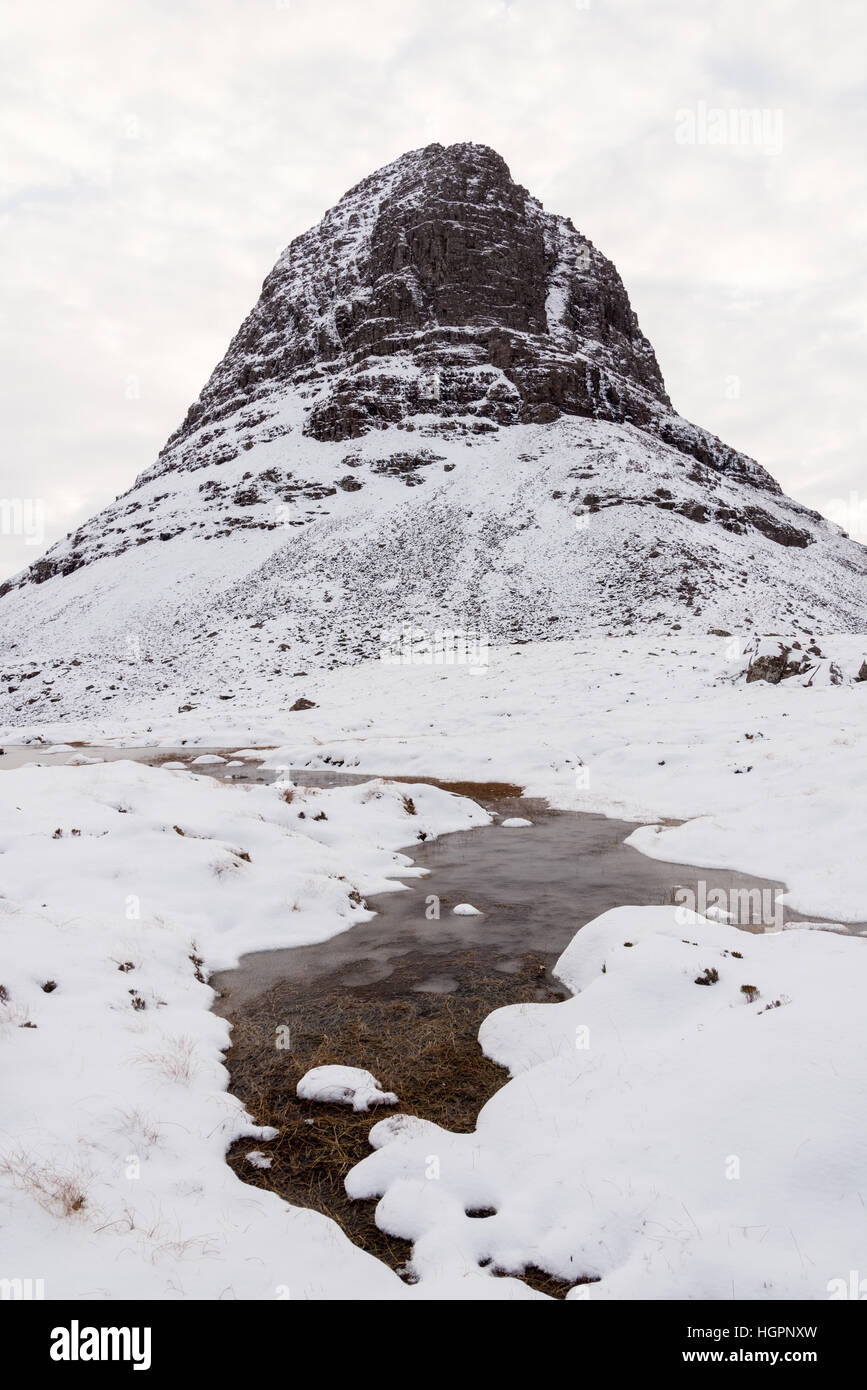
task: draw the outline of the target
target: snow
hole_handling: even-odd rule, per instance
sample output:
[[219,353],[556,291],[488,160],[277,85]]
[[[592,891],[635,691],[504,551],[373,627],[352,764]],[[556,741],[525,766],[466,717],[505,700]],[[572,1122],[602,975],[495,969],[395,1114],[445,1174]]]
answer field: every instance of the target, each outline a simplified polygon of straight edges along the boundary
[[[203,750],[235,750],[230,756],[273,767],[513,783],[560,809],[593,811],[648,825],[631,842],[645,854],[689,864],[737,869],[785,881],[789,906],[806,915],[855,923],[867,921],[863,859],[863,788],[867,783],[867,746],[863,737],[867,681],[805,688],[795,682],[743,684],[747,643],[727,635],[662,639],[653,636],[523,644],[489,650],[489,680],[478,683],[464,666],[392,666],[378,661],[308,675],[304,685],[317,704],[304,728],[262,687],[251,702],[231,710],[215,701],[190,715],[139,713],[120,719],[104,704],[99,719],[0,727],[0,768],[20,757],[45,756],[34,737],[87,741],[106,757],[119,756],[111,742]],[[843,670],[852,670],[867,653],[864,637],[846,635],[820,641]]]
[[[194,773],[184,776],[124,760],[87,767],[23,767],[0,775],[0,858],[4,873],[0,907],[0,1049],[3,1053],[0,1149],[0,1240],[19,1268],[39,1270],[48,1298],[275,1298],[288,1285],[294,1297],[403,1297],[405,1287],[391,1271],[352,1245],[330,1220],[243,1185],[224,1161],[228,1145],[246,1134],[263,1143],[275,1137],[227,1093],[223,1055],[230,1028],[209,1009],[214,995],[203,976],[234,964],[243,951],[319,941],[368,918],[364,894],[399,890],[398,878],[414,871],[407,856],[396,851],[421,826],[429,836],[488,823],[489,816],[471,802],[424,784],[399,787],[379,782],[321,791],[297,789],[288,803],[278,787],[224,785]],[[407,812],[404,794],[411,795],[416,815]]]
[[[302,1298],[538,1298],[525,1284],[491,1274],[533,1263],[574,1282],[576,1298],[825,1298],[828,1282],[859,1266],[864,1151],[862,1013],[866,987],[864,942],[840,926],[867,922],[867,871],[863,854],[864,712],[867,684],[743,683],[744,657],[725,636],[521,644],[492,650],[485,683],[461,667],[364,665],[305,676],[305,690],[318,704],[303,727],[275,702],[143,715],[131,728],[114,716],[0,730],[0,815],[3,1102],[0,1232],[23,1266],[46,1272],[48,1296],[129,1297],[270,1297],[286,1283]],[[398,887],[419,871],[399,848],[426,836],[492,822],[482,809],[413,778],[514,783],[557,808],[601,812],[634,822],[633,849],[677,863],[732,868],[785,882],[788,902],[814,920],[757,935],[682,908],[621,907],[581,929],[557,967],[572,996],[563,1003],[512,1006],[484,1020],[480,1043],[513,1077],[483,1108],[474,1134],[454,1134],[394,1112],[372,1128],[373,1151],[347,1178],[352,1195],[379,1197],[378,1223],[414,1242],[412,1287],[347,1242],[332,1222],[241,1184],[224,1162],[225,1148],[243,1132],[265,1146],[269,1138],[225,1091],[226,1025],[210,1012],[211,990],[196,975],[231,966],[243,951],[323,940],[366,916],[358,897]],[[136,756],[219,749],[233,760],[294,771],[270,787],[215,778],[124,760],[111,740],[139,743]],[[106,761],[86,766],[38,765],[50,740],[84,741]],[[372,780],[324,791],[304,787],[304,771],[350,771]],[[852,670],[862,644],[856,636],[825,641],[842,670]],[[87,1190],[82,1211],[62,1211],[70,1180]]]
[[452,910],[454,915],[463,916],[467,916],[484,915],[476,907],[468,903],[462,903],[455,906]]
[[367,1112],[371,1106],[398,1104],[397,1094],[383,1091],[381,1084],[370,1072],[360,1068],[344,1065],[332,1064],[311,1068],[297,1083],[296,1093],[300,1099],[328,1104],[349,1105],[357,1112]]
[[[376,1223],[387,1233],[415,1241],[411,1267],[420,1280],[473,1278],[482,1260],[509,1272],[535,1263],[570,1283],[583,1276],[600,1281],[573,1289],[570,1298],[825,1299],[829,1282],[863,1263],[863,1061],[861,1013],[867,978],[865,943],[831,934],[790,932],[756,937],[695,916],[685,930],[673,908],[619,908],[604,914],[578,933],[556,968],[575,996],[560,1004],[520,1004],[496,1011],[483,1024],[479,1038],[486,1054],[510,1069],[513,1078],[483,1107],[473,1134],[456,1134],[402,1115],[380,1121],[370,1133],[375,1151],[348,1174],[347,1191],[356,1198],[379,1198]],[[718,983],[699,987],[694,980],[709,965],[719,969]],[[468,1219],[468,1211],[493,1207],[494,1216]]]
[[505,828],[519,828],[532,826],[533,822],[525,818],[519,817],[510,817],[501,821],[501,826]]
[[[379,656],[392,629],[423,629],[432,642],[438,632],[464,630],[506,647],[517,637],[604,641],[607,633],[649,632],[668,642],[680,631],[702,641],[714,629],[733,633],[744,649],[758,631],[790,631],[808,645],[808,632],[864,631],[864,550],[782,496],[723,475],[713,478],[712,503],[745,514],[755,507],[779,526],[793,525],[812,538],[805,548],[781,545],[758,530],[735,533],[710,521],[703,525],[659,504],[688,508],[708,501],[708,486],[692,480],[679,451],[631,426],[570,417],[548,426],[514,426],[477,439],[423,438],[439,461],[420,469],[425,485],[412,487],[375,471],[378,462],[408,448],[414,437],[397,427],[372,433],[352,445],[362,490],[348,493],[333,484],[345,471],[346,443],[318,443],[294,430],[227,463],[173,475],[140,485],[143,507],[160,506],[161,526],[182,528],[172,539],[98,557],[73,572],[4,595],[0,720],[15,726],[52,721],[64,743],[78,721],[173,721],[183,739],[207,716],[233,726],[241,748],[250,735],[235,714],[267,707],[279,712],[284,727],[296,697],[316,698],[325,667]],[[303,526],[281,525],[276,495],[243,510],[252,524],[222,535],[225,505],[198,490],[211,477],[234,487],[260,449],[262,469],[273,467],[334,493],[323,497]],[[119,543],[107,515],[92,522],[93,546]],[[319,717],[315,709],[291,716],[296,727]],[[606,503],[589,513],[583,499],[593,493]],[[683,602],[683,583],[690,584],[691,604]],[[432,594],[430,573],[443,576]]]

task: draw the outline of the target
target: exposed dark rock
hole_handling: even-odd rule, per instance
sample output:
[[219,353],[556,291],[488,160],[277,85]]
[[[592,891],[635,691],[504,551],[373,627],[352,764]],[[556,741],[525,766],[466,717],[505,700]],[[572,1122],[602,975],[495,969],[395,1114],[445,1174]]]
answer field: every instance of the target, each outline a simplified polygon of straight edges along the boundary
[[[813,680],[824,658],[822,651],[814,641],[805,653],[800,642],[796,640],[787,643],[780,641],[774,645],[768,638],[759,641],[755,653],[750,659],[746,675],[746,683],[762,680],[772,684],[777,684],[786,679],[796,676],[807,677],[802,683],[808,686],[813,684]],[[828,676],[831,684],[842,684],[844,677],[839,665],[830,661],[828,669]]]
[[440,456],[434,454],[428,450],[423,450],[417,453],[396,453],[384,459],[374,461],[371,465],[371,472],[379,475],[399,478],[408,486],[416,486],[423,482],[423,478],[418,474],[418,470],[442,460]]
[[790,524],[773,517],[757,507],[748,507],[745,511],[746,517],[752,526],[770,539],[781,545],[805,548],[812,542],[808,533]]
[[547,212],[511,176],[503,158],[484,145],[433,145],[406,155],[356,186],[311,230],[292,243],[265,280],[259,301],[236,335],[218,368],[161,455],[160,467],[200,467],[202,447],[228,417],[243,409],[243,423],[269,418],[268,403],[296,387],[310,399],[304,432],[322,442],[358,438],[375,428],[412,421],[414,417],[476,417],[475,427],[553,422],[563,414],[629,422],[658,435],[713,471],[734,474],[776,493],[778,486],[762,468],[673,413],[652,347],[644,337],[617,270],[568,219]]
[[779,684],[785,675],[790,648],[781,645],[778,653],[757,656],[750,661],[746,676],[747,683],[758,681],[765,681],[770,684]]

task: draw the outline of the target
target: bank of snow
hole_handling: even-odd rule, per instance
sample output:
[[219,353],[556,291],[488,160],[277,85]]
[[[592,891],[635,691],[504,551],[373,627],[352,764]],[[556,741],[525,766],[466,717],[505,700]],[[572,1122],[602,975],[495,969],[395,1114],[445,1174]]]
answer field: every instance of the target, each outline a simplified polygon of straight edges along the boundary
[[[346,1187],[354,1198],[380,1197],[375,1219],[383,1230],[415,1242],[412,1264],[420,1282],[471,1279],[481,1266],[512,1273],[532,1264],[576,1286],[569,1298],[822,1299],[864,1262],[863,1172],[867,1150],[861,1017],[867,982],[864,942],[819,931],[754,936],[674,908],[616,908],[582,928],[558,963],[557,972],[575,995],[564,1003],[512,1005],[489,1016],[479,1034],[485,1053],[511,1070],[513,1078],[482,1108],[474,1134],[452,1134],[418,1118],[396,1115],[380,1121],[370,1134],[376,1151],[351,1170]],[[715,984],[700,983],[707,971],[718,973]]]
[[208,1011],[214,994],[204,981],[209,970],[231,966],[244,951],[319,941],[367,917],[363,895],[391,889],[413,869],[397,845],[489,821],[477,805],[426,785],[399,788],[375,782],[327,791],[221,785],[210,778],[122,762],[85,767],[24,768],[0,776],[0,1053],[0,1241],[3,1277],[43,1278],[46,1298],[388,1298],[405,1296],[406,1287],[390,1270],[351,1244],[331,1221],[240,1183],[225,1162],[226,1147],[240,1135],[270,1138],[227,1092],[222,1053],[229,1040],[229,1025]]

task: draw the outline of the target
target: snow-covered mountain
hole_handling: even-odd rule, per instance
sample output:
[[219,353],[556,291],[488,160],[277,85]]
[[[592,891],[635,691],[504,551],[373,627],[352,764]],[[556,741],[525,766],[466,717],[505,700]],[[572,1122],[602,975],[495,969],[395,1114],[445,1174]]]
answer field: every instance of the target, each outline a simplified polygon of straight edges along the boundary
[[565,218],[549,213],[512,179],[502,158],[484,145],[434,145],[403,156],[365,180],[283,253],[220,364],[157,459],[121,497],[0,589],[2,719],[35,721],[187,696],[278,694],[295,673],[379,654],[384,633],[401,626],[482,632],[493,642],[631,632],[863,631],[867,609],[867,552],[833,524],[790,499],[762,467],[676,414],[615,267]]

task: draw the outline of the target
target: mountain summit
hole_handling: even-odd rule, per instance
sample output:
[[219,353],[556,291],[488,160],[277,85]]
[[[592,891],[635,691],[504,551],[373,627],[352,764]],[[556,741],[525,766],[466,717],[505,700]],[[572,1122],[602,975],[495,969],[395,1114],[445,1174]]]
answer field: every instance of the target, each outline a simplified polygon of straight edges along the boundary
[[229,683],[233,695],[281,697],[296,668],[358,660],[381,651],[383,629],[406,623],[427,630],[473,626],[496,643],[599,633],[864,630],[867,552],[816,513],[788,499],[763,467],[676,414],[616,269],[568,219],[549,212],[511,177],[503,158],[486,146],[464,143],[409,152],[351,189],[317,226],[291,243],[265,280],[261,295],[178,430],[130,490],[0,589],[5,693],[0,710],[8,720],[100,711],[111,701],[170,702],[178,695],[204,699]]
[[256,406],[256,427],[279,415],[289,389],[305,400],[303,433],[322,442],[356,439],[371,430],[429,415],[505,425],[551,423],[563,414],[635,424],[711,465],[779,490],[756,465],[685,422],[672,411],[653,349],[644,337],[616,269],[567,219],[549,213],[512,179],[504,160],[486,145],[432,145],[404,156],[349,191],[319,225],[292,243],[264,282],[261,297],[188,415],[161,455],[162,467],[202,462],[202,436],[226,418]]

